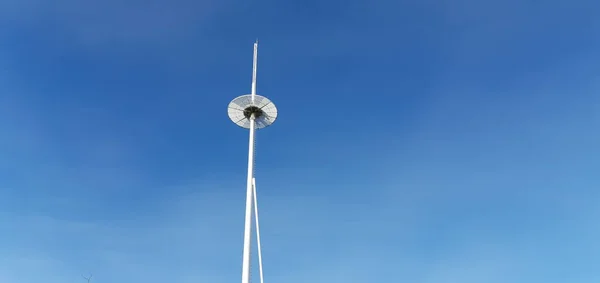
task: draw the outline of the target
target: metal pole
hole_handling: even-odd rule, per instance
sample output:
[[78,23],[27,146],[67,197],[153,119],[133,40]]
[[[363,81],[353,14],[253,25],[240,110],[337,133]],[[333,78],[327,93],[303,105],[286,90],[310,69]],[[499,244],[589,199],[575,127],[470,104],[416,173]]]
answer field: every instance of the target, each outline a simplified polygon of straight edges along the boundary
[[263,270],[262,257],[261,244],[260,235],[259,220],[258,209],[256,185],[255,178],[253,178],[253,187],[254,205],[254,209],[255,223],[256,229],[257,245],[258,253],[259,267],[260,283],[264,283]]
[[253,180],[254,174],[253,170],[254,162],[254,146],[255,124],[255,118],[253,113],[250,118],[250,126],[249,149],[248,166],[247,187],[246,204],[245,219],[244,242],[243,256],[242,277],[242,283],[249,283],[250,275],[250,254],[252,215],[253,193]]
[[251,100],[253,104],[255,100],[256,90],[257,70],[257,59],[258,43],[258,39],[254,44],[253,63],[252,81],[251,90]]

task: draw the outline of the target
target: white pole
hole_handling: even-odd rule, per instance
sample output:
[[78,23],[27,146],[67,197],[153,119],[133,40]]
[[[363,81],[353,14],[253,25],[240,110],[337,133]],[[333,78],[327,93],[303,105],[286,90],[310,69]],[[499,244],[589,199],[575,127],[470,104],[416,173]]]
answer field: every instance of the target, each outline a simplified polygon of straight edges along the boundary
[[254,44],[253,63],[252,81],[251,92],[251,99],[254,104],[255,95],[256,93],[257,67],[257,55],[258,43],[258,39]]
[[251,233],[252,208],[253,190],[253,183],[254,147],[255,123],[254,114],[252,114],[249,119],[250,119],[250,126],[249,149],[248,165],[247,188],[246,202],[245,219],[244,242],[243,255],[242,278],[242,283],[249,283],[250,275],[250,255]]
[[262,256],[261,248],[260,231],[259,224],[258,205],[257,200],[256,183],[254,177],[253,180],[253,185],[254,207],[254,211],[256,230],[257,243],[258,253],[259,267],[260,283],[264,283],[263,271]]

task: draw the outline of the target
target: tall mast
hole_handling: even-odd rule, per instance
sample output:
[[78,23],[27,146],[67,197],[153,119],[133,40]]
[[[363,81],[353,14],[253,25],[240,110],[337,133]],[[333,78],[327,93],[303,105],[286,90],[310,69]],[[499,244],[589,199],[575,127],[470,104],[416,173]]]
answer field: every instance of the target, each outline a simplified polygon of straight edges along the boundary
[[244,238],[242,261],[242,283],[249,283],[250,279],[250,260],[251,240],[253,205],[256,219],[257,233],[257,239],[259,251],[259,264],[261,283],[263,279],[262,268],[262,257],[260,249],[260,239],[258,223],[258,212],[256,198],[256,189],[254,181],[255,138],[256,130],[270,126],[277,118],[278,114],[277,109],[273,103],[265,97],[256,94],[257,60],[258,40],[254,44],[252,82],[251,93],[246,95],[239,96],[231,101],[228,107],[228,116],[234,123],[243,128],[249,129],[248,158],[248,163],[246,195]]

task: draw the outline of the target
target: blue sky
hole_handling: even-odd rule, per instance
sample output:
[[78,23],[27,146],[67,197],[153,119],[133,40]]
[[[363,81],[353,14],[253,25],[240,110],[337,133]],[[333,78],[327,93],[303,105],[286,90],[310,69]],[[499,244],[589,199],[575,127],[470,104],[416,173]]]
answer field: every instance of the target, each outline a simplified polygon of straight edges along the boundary
[[235,282],[240,279],[246,168],[247,133],[228,120],[226,108],[231,99],[250,91],[252,42],[259,37],[258,93],[275,101],[280,114],[275,126],[257,132],[257,174],[266,282],[284,282],[547,283],[599,283],[600,233],[600,132],[600,5],[597,1],[435,0],[413,1],[355,1],[111,0],[88,2],[69,0],[0,0],[0,283],[83,282],[81,274],[94,273],[93,282]]

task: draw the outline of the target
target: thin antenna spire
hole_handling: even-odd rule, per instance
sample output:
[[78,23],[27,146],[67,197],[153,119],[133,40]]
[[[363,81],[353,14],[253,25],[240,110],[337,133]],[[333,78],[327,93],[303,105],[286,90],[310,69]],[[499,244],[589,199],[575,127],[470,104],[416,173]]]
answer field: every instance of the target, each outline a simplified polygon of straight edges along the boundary
[[257,60],[258,42],[258,38],[254,44],[253,63],[252,82],[251,97],[253,103],[256,94],[256,90],[257,70]]

